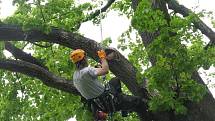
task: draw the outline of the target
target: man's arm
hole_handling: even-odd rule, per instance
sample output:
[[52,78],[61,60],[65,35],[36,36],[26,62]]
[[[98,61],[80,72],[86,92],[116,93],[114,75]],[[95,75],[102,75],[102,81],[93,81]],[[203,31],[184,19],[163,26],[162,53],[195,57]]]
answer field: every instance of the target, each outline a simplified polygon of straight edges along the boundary
[[109,70],[109,66],[106,59],[104,58],[102,59],[101,60],[101,68],[96,68],[96,74],[97,76],[101,76],[107,74]]
[[109,66],[107,61],[106,58],[106,54],[104,50],[101,50],[97,52],[99,57],[101,61],[101,68],[96,68],[96,74],[97,76],[101,76],[107,74],[109,70]]

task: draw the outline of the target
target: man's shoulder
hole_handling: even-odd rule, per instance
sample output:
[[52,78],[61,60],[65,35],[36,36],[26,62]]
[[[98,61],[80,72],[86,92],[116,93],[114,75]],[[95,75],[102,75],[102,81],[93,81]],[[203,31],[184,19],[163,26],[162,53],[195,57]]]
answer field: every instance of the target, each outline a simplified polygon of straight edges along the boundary
[[80,70],[76,70],[73,75],[77,76],[78,75],[87,75],[85,74],[89,75],[94,76],[92,77],[96,76],[96,68],[92,67],[86,67]]
[[96,68],[92,67],[85,67],[84,70],[84,74],[86,72],[91,75],[91,76],[96,77]]

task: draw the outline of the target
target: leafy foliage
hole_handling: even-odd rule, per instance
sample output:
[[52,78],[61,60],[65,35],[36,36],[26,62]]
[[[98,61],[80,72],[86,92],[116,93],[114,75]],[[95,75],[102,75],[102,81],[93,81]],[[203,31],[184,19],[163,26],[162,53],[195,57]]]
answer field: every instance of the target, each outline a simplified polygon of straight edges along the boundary
[[[204,49],[204,44],[202,40],[202,35],[195,29],[191,23],[196,17],[196,15],[191,15],[185,18],[181,18],[175,14],[172,14],[170,25],[168,25],[161,11],[152,9],[150,3],[144,0],[142,0],[138,6],[136,10],[132,19],[132,24],[134,28],[142,32],[145,31],[149,32],[153,32],[159,30],[160,34],[146,49],[147,52],[150,58],[156,61],[155,65],[147,69],[144,74],[148,78],[149,82],[148,87],[151,92],[156,92],[149,103],[151,110],[170,110],[174,109],[176,114],[186,113],[187,108],[183,105],[187,100],[199,102],[205,93],[205,87],[192,80],[191,76],[194,71],[201,67],[205,65],[210,66],[215,63],[210,59],[213,58],[214,60],[214,52],[210,51],[214,49],[214,47],[207,50]],[[176,33],[173,37],[170,33]]]
[[[118,46],[118,48],[122,50],[122,51],[129,50],[128,58],[131,63],[136,67],[137,71],[137,79],[139,83],[144,83],[145,77],[143,75],[145,69],[150,66],[148,55],[142,42],[140,37],[139,36],[137,31],[136,31],[130,26],[128,30],[123,33],[118,40],[121,43]],[[132,35],[133,33],[133,37]]]
[[164,16],[161,11],[157,10],[155,10],[151,9],[151,3],[147,0],[142,0],[138,5],[138,6],[135,12],[133,17],[132,18],[132,23],[133,27],[140,31],[147,31],[152,32],[157,31],[159,27],[163,27],[167,26],[167,23],[165,19],[164,20]]
[[3,42],[0,42],[0,58],[1,60],[4,56],[3,52],[4,48],[4,46]]
[[131,18],[133,13],[133,9],[131,7],[131,3],[132,5],[131,0],[119,0],[121,1],[117,1],[113,4],[112,8],[113,10],[117,10],[119,13],[119,15],[125,15],[129,18]]
[[56,27],[61,28],[68,31],[76,31],[80,26],[81,21],[85,18],[84,11],[90,9],[91,5],[87,3],[82,5],[76,5],[74,1],[72,0],[50,0],[46,1],[36,0],[33,3],[24,1],[20,0],[22,1],[14,1],[14,4],[17,4],[18,8],[14,16],[7,18],[5,21],[9,23],[22,25],[25,30],[29,28],[35,28],[43,31],[47,33],[48,32],[50,31],[51,27]]
[[67,48],[63,46],[60,46],[56,44],[55,44],[48,48],[42,48],[37,46],[33,46],[33,50],[35,50],[34,52],[34,56],[41,59],[41,63],[42,61],[49,69],[51,71],[60,76],[70,79],[72,78],[72,74],[74,70],[74,66],[70,60],[69,59],[69,54],[71,50],[72,49]]

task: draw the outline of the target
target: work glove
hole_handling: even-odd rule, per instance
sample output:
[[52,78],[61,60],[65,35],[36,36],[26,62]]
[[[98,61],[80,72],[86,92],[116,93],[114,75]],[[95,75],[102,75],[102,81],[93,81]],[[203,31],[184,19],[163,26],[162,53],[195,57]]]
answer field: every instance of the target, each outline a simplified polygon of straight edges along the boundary
[[97,51],[98,57],[101,59],[106,59],[106,54],[104,50],[99,50],[101,51]]

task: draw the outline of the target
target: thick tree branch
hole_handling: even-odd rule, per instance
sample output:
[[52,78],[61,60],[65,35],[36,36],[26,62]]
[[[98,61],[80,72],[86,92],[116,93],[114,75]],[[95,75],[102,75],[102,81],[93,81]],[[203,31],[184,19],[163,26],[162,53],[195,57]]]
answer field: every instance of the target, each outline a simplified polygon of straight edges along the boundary
[[99,9],[92,13],[87,17],[85,17],[87,18],[82,21],[85,22],[91,20],[100,14],[101,11],[101,13],[106,11],[115,1],[116,0],[108,0],[107,4],[102,8],[100,9],[102,10]]
[[[22,31],[21,27],[14,26],[8,25],[4,25],[0,26],[0,41],[4,40],[5,41],[24,41],[35,42],[44,41],[52,43],[56,43],[70,48],[75,49],[80,48],[86,51],[88,55],[89,56],[98,61],[97,53],[97,49],[98,50],[102,49],[101,45],[95,41],[88,38],[82,36],[76,33],[72,33],[68,32],[62,30],[54,29],[48,34],[44,34],[43,32],[36,30],[31,30],[26,32]],[[110,69],[116,76],[120,78],[123,82],[134,95],[144,95],[141,90],[141,89],[138,85],[136,79],[136,73],[135,69],[131,63],[122,55],[117,51],[115,49],[115,52],[118,53],[119,60],[113,60],[109,62]]]
[[29,62],[33,64],[35,64],[44,68],[48,70],[48,68],[37,59],[34,57],[30,55],[32,54],[28,54],[23,51],[20,49],[16,47],[9,42],[5,42],[5,49],[9,51],[16,59],[19,59],[24,61]]
[[55,75],[43,68],[37,65],[27,62],[23,61],[11,60],[0,60],[0,69],[2,69],[14,72],[18,72],[29,76],[38,78],[39,79],[46,85],[50,87],[51,87],[67,92],[77,95],[79,95],[78,91],[76,89],[73,85],[72,81],[69,81],[63,78],[55,76]]
[[[196,28],[198,29],[205,35],[210,39],[210,41],[208,45],[214,45],[215,43],[215,32],[203,22],[200,18],[195,18],[197,19],[194,19],[193,23]],[[194,13],[189,9],[184,6],[179,4],[176,0],[169,0],[168,4],[170,9],[174,10],[176,12],[181,14],[185,17],[190,15],[191,14],[196,14]]]

